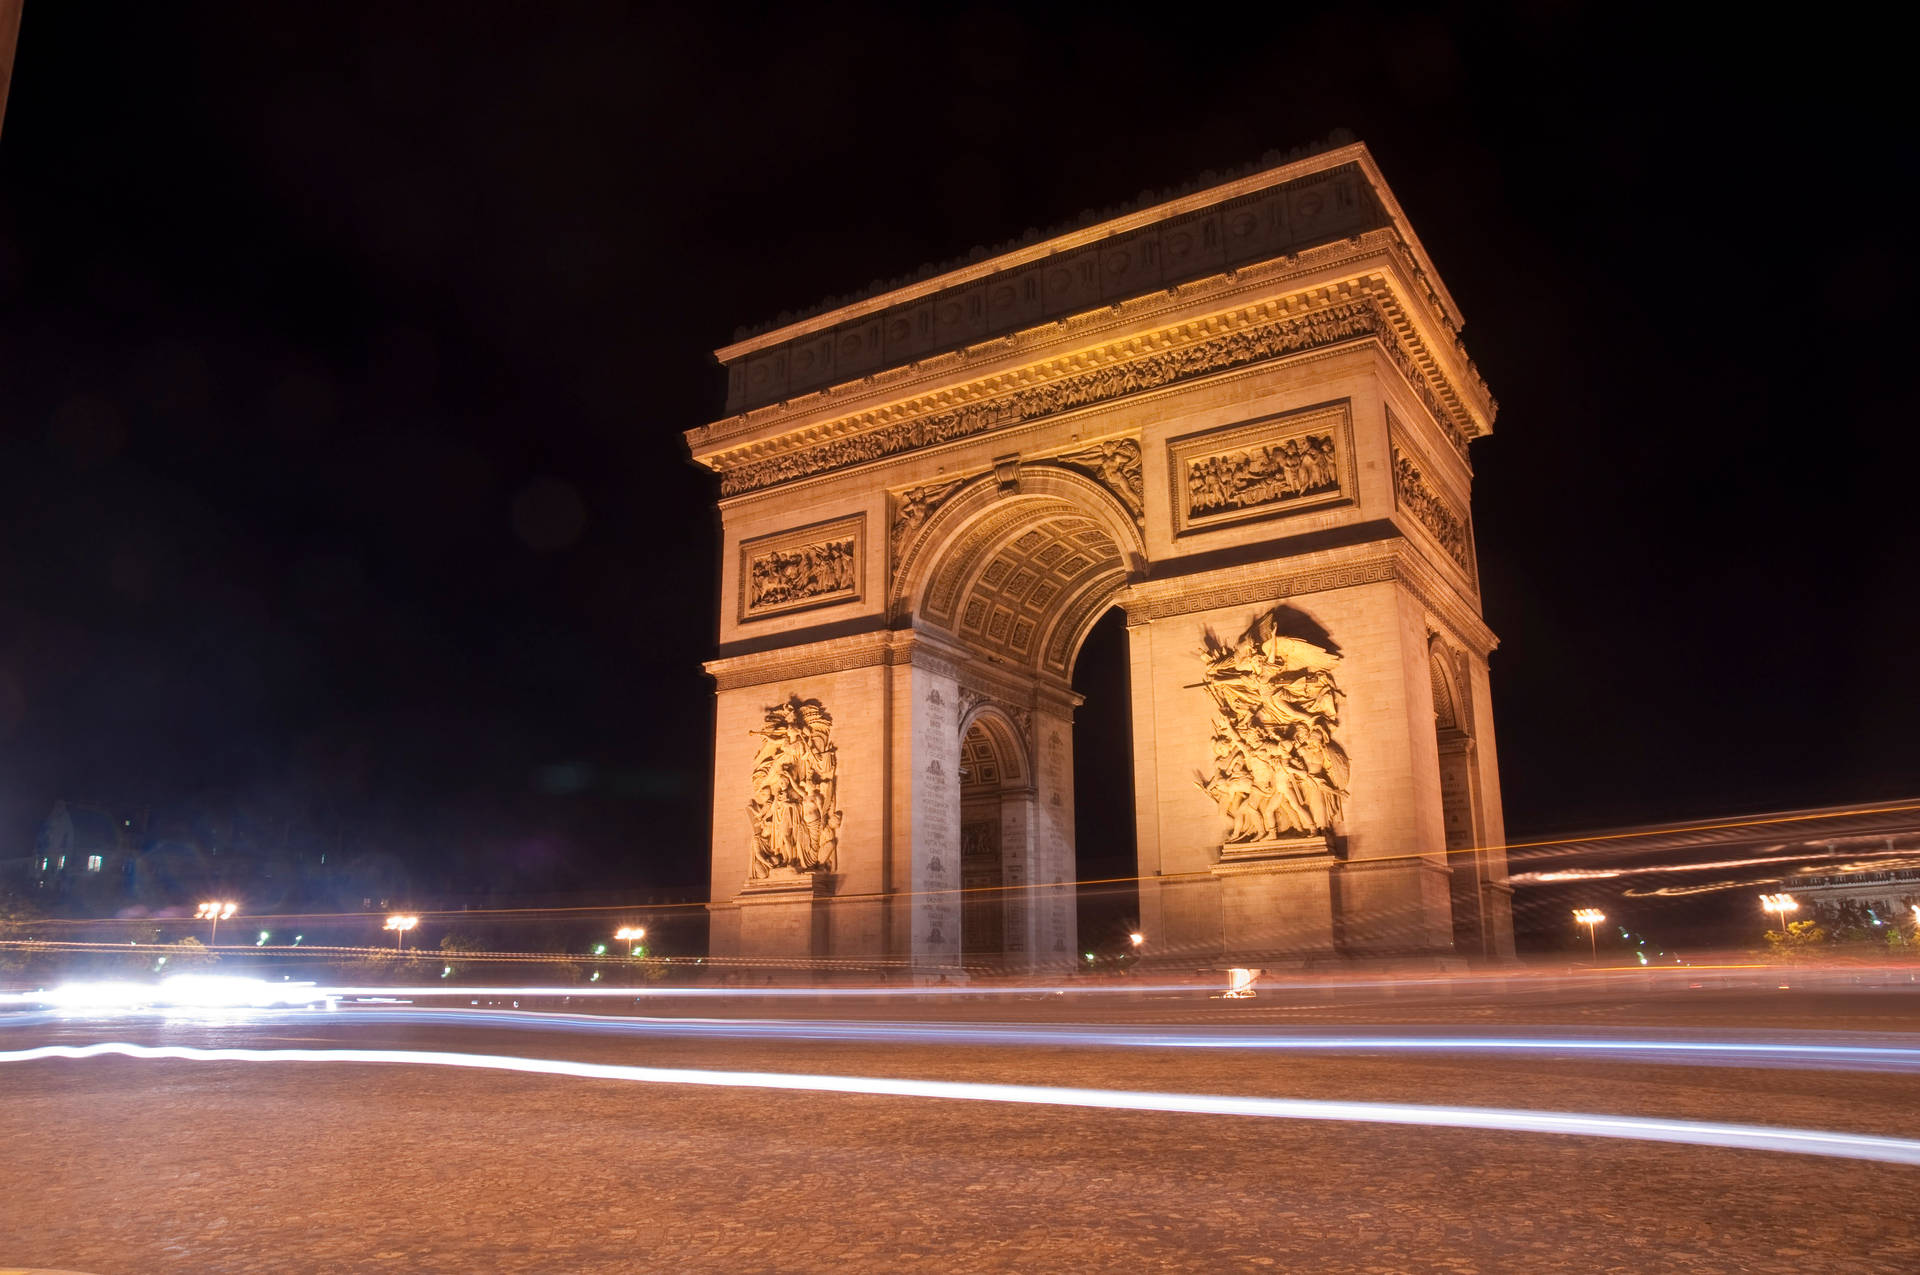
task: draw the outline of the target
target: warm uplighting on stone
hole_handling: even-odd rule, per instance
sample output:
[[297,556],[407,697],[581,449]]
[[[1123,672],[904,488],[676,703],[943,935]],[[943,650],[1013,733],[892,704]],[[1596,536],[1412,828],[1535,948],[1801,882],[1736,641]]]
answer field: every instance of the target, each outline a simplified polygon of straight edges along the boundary
[[1496,406],[1457,337],[1462,319],[1365,146],[1354,144],[1298,159],[761,333],[722,349],[731,415],[686,433],[694,459],[719,475],[723,535],[712,824],[711,943],[715,956],[767,959],[882,957],[925,979],[1069,969],[1084,947],[1077,931],[1072,676],[1081,645],[1102,614],[1121,606],[1129,626],[1140,924],[1158,952],[1246,968],[1266,958],[1511,956],[1512,931],[1487,661],[1496,639],[1481,619],[1467,446],[1490,431]]

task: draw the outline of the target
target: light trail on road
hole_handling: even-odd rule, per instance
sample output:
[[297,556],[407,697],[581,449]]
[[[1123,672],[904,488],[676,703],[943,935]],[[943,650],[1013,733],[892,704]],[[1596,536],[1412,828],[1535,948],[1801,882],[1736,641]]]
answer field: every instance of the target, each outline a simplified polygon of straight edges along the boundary
[[362,1012],[378,1023],[653,1037],[747,1040],[801,1040],[862,1043],[1326,1052],[1399,1052],[1525,1054],[1714,1066],[1757,1066],[1889,1072],[1920,1072],[1920,1046],[1902,1038],[1848,1033],[1777,1032],[1766,1038],[1674,1034],[1625,1038],[1572,1031],[1526,1035],[1422,1032],[1404,1027],[1348,1030],[1336,1034],[1241,1028],[875,1021],[839,1019],[779,1019],[623,1017],[550,1011],[398,1007]]
[[107,1042],[83,1046],[50,1045],[0,1053],[0,1064],[121,1056],[135,1060],[268,1064],[278,1063],[403,1065],[502,1071],[542,1076],[641,1083],[986,1102],[1053,1107],[1359,1123],[1595,1137],[1798,1154],[1920,1166],[1920,1140],[1818,1130],[1570,1112],[1149,1092],[889,1078],[649,1067],[494,1055],[412,1050],[199,1048]]

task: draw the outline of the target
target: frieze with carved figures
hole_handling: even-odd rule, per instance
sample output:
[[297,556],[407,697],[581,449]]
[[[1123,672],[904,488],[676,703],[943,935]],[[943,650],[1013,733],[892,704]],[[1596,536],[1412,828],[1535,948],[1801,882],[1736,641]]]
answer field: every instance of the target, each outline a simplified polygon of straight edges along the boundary
[[1175,439],[1168,444],[1175,534],[1208,529],[1219,525],[1348,503],[1354,498],[1351,472],[1352,440],[1350,404],[1344,400]]
[[1395,495],[1399,507],[1408,511],[1442,548],[1470,581],[1476,578],[1474,549],[1470,523],[1452,501],[1438,491],[1427,479],[1422,463],[1416,460],[1396,443],[1391,449]]
[[735,465],[720,464],[722,496],[733,496],[990,431],[1042,417],[1180,383],[1204,375],[1353,340],[1377,338],[1446,431],[1449,440],[1464,456],[1467,435],[1407,354],[1377,298],[1365,297],[1266,323],[1255,324],[1209,339],[1109,364],[977,401],[962,407],[890,423],[774,457]]
[[741,622],[807,608],[859,600],[864,559],[864,514],[741,542],[740,551],[740,595],[739,618]]

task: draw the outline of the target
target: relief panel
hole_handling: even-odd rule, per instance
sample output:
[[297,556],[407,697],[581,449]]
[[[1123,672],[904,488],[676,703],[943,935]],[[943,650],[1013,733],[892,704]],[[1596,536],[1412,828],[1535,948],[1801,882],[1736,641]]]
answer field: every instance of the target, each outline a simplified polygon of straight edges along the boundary
[[865,515],[860,514],[740,542],[739,578],[740,582],[739,621],[746,622],[792,611],[859,600],[865,559]]
[[1232,845],[1305,836],[1333,830],[1347,800],[1350,766],[1345,748],[1335,739],[1343,695],[1333,675],[1342,657],[1313,643],[1281,632],[1274,612],[1260,616],[1237,642],[1229,645],[1207,630],[1202,642],[1203,686],[1214,703],[1211,771],[1195,771],[1195,785],[1213,798],[1229,825],[1224,843]]
[[794,696],[765,710],[765,726],[752,733],[760,738],[752,769],[748,810],[753,828],[755,848],[750,870],[750,880],[767,879],[776,868],[802,873],[835,872],[842,814],[837,805],[837,749],[831,741],[832,718],[819,701]]
[[1389,416],[1391,456],[1396,507],[1407,512],[1428,533],[1472,584],[1478,586],[1471,524],[1463,502],[1457,500],[1437,481],[1435,469],[1412,446]]
[[1243,521],[1286,515],[1352,502],[1356,497],[1350,401],[1342,400],[1182,437],[1169,441],[1170,498],[1176,536]]

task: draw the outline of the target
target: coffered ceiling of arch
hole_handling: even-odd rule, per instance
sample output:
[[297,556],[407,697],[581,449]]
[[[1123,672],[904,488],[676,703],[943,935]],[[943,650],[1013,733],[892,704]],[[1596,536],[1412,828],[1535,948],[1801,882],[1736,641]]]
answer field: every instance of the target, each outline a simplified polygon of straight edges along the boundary
[[960,769],[961,781],[963,790],[999,788],[1003,778],[1000,759],[983,729],[977,723],[968,732],[962,743]]
[[1077,622],[1093,595],[1109,595],[1125,581],[1125,565],[1119,548],[1098,521],[1077,512],[1053,512],[1037,518],[1030,510],[981,528],[969,541],[951,549],[928,592],[924,615],[983,653],[1038,668],[1065,678],[1070,674],[1071,643],[1049,640],[1065,623]]

